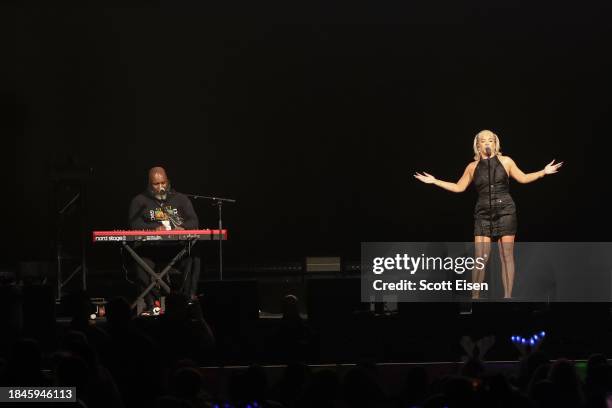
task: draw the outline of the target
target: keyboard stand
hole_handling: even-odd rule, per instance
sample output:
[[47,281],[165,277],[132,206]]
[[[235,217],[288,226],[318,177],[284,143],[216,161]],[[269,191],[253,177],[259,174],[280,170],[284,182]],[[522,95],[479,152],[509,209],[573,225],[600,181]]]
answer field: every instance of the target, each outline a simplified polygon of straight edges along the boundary
[[152,281],[131,305],[131,309],[135,308],[143,301],[145,296],[158,284],[168,293],[170,293],[171,289],[163,279],[170,270],[186,253],[190,252],[192,248],[198,240],[197,238],[186,242],[186,244],[176,255],[163,269],[158,275],[154,269],[150,267],[134,249],[125,242],[121,242],[123,246],[131,256],[145,271],[151,275]]

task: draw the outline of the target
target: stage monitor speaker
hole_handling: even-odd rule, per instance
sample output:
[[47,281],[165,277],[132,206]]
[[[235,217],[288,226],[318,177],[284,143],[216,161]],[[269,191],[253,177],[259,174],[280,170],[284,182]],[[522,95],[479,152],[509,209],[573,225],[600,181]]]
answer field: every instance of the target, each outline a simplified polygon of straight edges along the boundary
[[259,299],[258,282],[255,280],[229,280],[225,281],[207,281],[201,282],[199,286],[200,300],[204,318],[215,327],[220,328],[228,328],[240,326],[246,324],[254,323],[259,318]]
[[332,272],[341,272],[341,257],[306,257],[305,262],[305,273]]

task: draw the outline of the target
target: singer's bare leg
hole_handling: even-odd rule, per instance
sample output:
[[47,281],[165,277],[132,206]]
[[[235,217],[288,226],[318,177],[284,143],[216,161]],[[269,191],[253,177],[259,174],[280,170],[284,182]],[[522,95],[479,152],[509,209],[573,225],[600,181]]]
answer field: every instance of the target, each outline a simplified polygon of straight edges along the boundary
[[507,289],[507,281],[506,262],[504,261],[503,244],[501,239],[500,238],[497,242],[499,252],[501,268],[501,274],[502,282],[504,293],[504,298],[506,298]]
[[[484,236],[475,236],[475,258],[484,258],[484,264],[482,268],[475,267],[472,271],[472,283],[482,283],[485,277],[486,265],[488,262],[490,256],[491,242],[491,238]],[[472,290],[472,299],[480,299],[480,290]]]
[[514,243],[515,235],[508,235],[506,236],[502,236],[499,242],[499,251],[501,263],[502,275],[502,280],[504,291],[504,298],[508,299],[512,297],[512,293],[515,274],[514,253]]

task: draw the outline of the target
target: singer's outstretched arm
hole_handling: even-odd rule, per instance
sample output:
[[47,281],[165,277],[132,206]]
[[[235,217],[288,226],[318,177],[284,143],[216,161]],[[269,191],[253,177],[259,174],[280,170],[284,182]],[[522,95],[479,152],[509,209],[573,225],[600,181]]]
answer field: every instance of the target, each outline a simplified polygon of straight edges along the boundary
[[561,166],[562,166],[563,162],[555,164],[555,160],[552,161],[547,165],[542,170],[526,174],[522,171],[510,157],[506,156],[506,160],[508,161],[509,165],[509,170],[510,176],[520,183],[525,184],[530,183],[544,177],[545,175],[550,174],[556,173]]
[[474,171],[477,163],[478,162],[474,161],[467,166],[463,174],[459,180],[455,183],[439,180],[433,176],[425,172],[422,174],[418,172],[414,174],[414,177],[423,182],[427,184],[433,184],[446,190],[451,192],[460,193],[465,191],[471,182],[473,177]]

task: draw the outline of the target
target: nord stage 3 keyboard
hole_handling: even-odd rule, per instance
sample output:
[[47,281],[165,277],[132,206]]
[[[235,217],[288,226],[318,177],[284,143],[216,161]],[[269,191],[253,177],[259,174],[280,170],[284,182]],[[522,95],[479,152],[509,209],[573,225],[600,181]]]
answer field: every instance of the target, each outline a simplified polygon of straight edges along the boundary
[[202,230],[168,230],[164,231],[148,230],[125,230],[103,231],[93,231],[92,236],[93,242],[117,242],[140,241],[190,241],[195,239],[200,240],[227,240],[227,229],[218,230],[204,229]]

